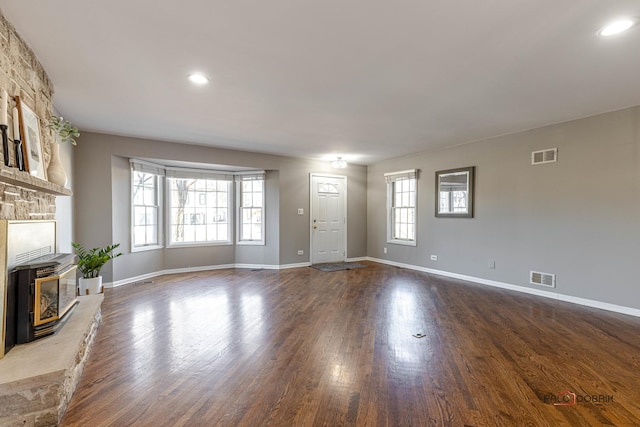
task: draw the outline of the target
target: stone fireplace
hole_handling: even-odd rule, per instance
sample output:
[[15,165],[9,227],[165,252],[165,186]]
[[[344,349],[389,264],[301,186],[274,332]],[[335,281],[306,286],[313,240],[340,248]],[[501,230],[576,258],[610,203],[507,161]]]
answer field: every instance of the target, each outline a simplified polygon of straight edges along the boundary
[[[72,191],[16,168],[14,143],[8,145],[8,156],[0,149],[0,425],[52,426],[58,424],[76,386],[91,349],[101,317],[100,307],[104,295],[82,296],[73,310],[68,311],[64,325],[52,334],[25,344],[17,344],[5,355],[7,296],[9,275],[17,264],[32,261],[34,257],[19,262],[7,254],[8,224],[17,222],[37,224],[55,219],[57,197],[72,196]],[[53,113],[53,85],[44,69],[32,51],[0,10],[0,89],[8,93],[7,137],[11,143],[15,137],[13,119],[16,95],[33,112],[40,124],[40,139],[42,143],[42,165],[46,170],[51,158],[51,145],[54,141],[53,131],[45,126]],[[38,329],[30,332],[54,332],[46,328],[58,320],[69,305],[68,296],[69,281],[63,277],[65,295],[62,299],[54,290],[60,291],[60,287],[53,287],[52,282],[42,281],[38,299],[43,297]],[[36,248],[50,246],[39,256],[57,252],[55,235],[52,243],[36,244]],[[63,225],[71,229],[71,218]],[[15,309],[15,302],[11,302],[10,309]],[[67,202],[63,200],[61,206],[67,206]],[[71,239],[70,231],[66,239]]]
[[[9,215],[14,218],[0,220],[0,345],[0,425],[18,425],[49,426],[58,424],[75,389],[91,349],[101,318],[100,306],[104,295],[79,296],[77,306],[69,311],[75,300],[75,267],[69,268],[69,260],[59,260],[61,265],[60,271],[52,271],[56,280],[36,276],[46,274],[38,268],[51,265],[51,260],[42,259],[41,254],[55,257],[56,245],[55,221],[41,218],[52,218],[55,213],[55,196],[71,196],[71,191],[17,170],[0,165],[0,189],[4,189],[1,202],[3,218]],[[6,312],[20,308],[15,301],[10,301],[8,289],[11,274],[27,276],[28,288],[32,282],[37,301],[33,300],[33,307],[26,309],[27,329],[23,329],[22,337],[5,355],[5,341],[8,337]],[[24,243],[28,246],[15,249],[12,235],[17,236],[18,246]],[[65,313],[64,326],[59,329],[55,328]],[[48,224],[53,224],[53,233],[45,231]],[[25,232],[22,227],[35,228],[35,232]],[[25,267],[22,271],[15,271],[18,265]],[[34,319],[29,319],[30,313],[34,313]],[[13,248],[9,250],[10,241]]]

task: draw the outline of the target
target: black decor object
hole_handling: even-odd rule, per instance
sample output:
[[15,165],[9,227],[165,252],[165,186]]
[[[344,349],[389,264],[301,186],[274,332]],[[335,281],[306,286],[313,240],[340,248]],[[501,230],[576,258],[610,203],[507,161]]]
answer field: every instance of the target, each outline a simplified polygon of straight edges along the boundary
[[0,124],[0,129],[2,133],[2,142],[3,146],[4,162],[5,166],[9,166],[10,162],[9,153],[9,144],[7,132],[8,126],[5,124]]
[[17,139],[14,139],[15,149],[14,148],[15,158],[15,162],[14,167],[21,171],[25,170],[23,155],[22,144],[21,140]]

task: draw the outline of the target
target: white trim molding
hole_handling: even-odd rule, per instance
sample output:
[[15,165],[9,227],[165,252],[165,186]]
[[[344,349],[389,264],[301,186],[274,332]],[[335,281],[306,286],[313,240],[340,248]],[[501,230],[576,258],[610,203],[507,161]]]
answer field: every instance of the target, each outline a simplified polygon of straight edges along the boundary
[[419,271],[442,276],[449,277],[481,284],[524,293],[576,304],[629,315],[637,317],[640,317],[640,309],[629,307],[567,295],[549,291],[529,288],[522,286],[501,282],[460,274],[418,266],[370,257],[366,257],[368,261]]
[[226,269],[254,269],[277,270],[289,269],[294,268],[308,267],[312,264],[308,262],[301,263],[276,265],[248,264],[230,264],[203,266],[162,270],[154,272],[110,282],[103,283],[104,288],[113,288],[125,285],[141,283],[158,276],[173,274],[186,273]]
[[[640,317],[640,309],[593,300],[537,289],[460,274],[439,270],[371,257],[356,257],[347,259],[348,262],[368,261],[448,277],[509,290],[543,297],[585,306],[633,316]],[[136,284],[161,275],[236,268],[247,269],[257,269],[280,270],[312,266],[310,262],[302,263],[275,265],[247,264],[231,264],[171,269],[145,274],[104,284],[104,288],[112,288],[130,284]]]

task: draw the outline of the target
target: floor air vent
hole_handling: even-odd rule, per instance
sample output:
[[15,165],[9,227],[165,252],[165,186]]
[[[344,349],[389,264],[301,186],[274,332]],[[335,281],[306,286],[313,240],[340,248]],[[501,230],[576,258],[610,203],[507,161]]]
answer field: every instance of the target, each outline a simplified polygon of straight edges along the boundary
[[544,164],[545,163],[557,162],[557,148],[552,148],[554,149],[549,149],[537,151],[532,152],[532,165]]
[[532,284],[555,288],[555,274],[545,273],[533,271],[530,271],[530,283]]

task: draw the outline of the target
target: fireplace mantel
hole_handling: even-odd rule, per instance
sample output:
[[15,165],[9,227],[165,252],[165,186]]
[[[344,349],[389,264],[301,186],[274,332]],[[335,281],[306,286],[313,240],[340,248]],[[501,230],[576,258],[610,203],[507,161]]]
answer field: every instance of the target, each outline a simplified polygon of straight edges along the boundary
[[55,215],[56,204],[55,200],[57,196],[69,196],[73,194],[71,190],[31,175],[27,172],[17,170],[17,169],[0,165],[0,219],[9,220],[30,220],[53,219]]
[[0,182],[27,189],[42,192],[48,194],[59,196],[70,196],[73,194],[71,190],[33,176],[26,172],[13,168],[0,165]]

